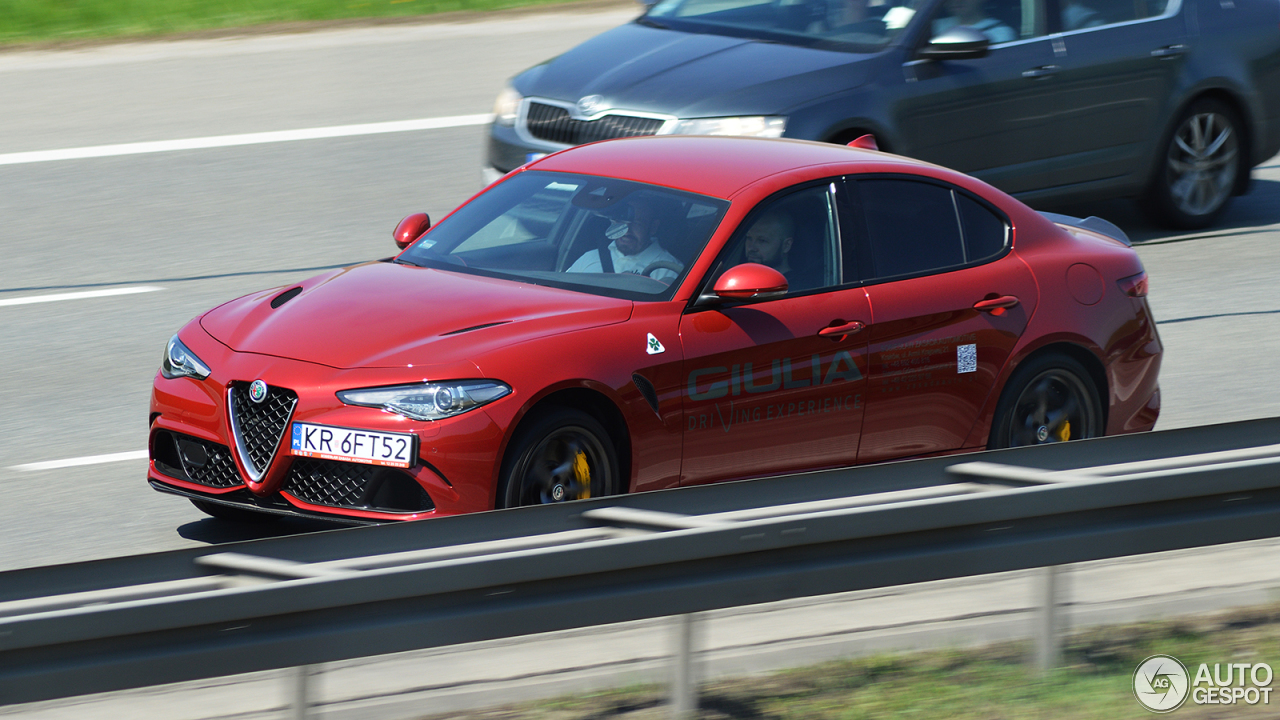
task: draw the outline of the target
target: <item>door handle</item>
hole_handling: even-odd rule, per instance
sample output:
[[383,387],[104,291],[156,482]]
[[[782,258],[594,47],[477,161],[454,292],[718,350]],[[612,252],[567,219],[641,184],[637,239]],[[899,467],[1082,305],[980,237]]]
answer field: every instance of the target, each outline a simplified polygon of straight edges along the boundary
[[1185,44],[1174,44],[1151,51],[1150,55],[1155,58],[1164,59],[1172,59],[1184,55],[1188,48]]
[[1045,65],[1022,71],[1022,77],[1032,79],[1046,77],[1055,74],[1061,68],[1056,65]]
[[979,301],[973,305],[974,309],[984,312],[990,312],[994,314],[1000,314],[999,311],[1017,306],[1020,301],[1016,296],[1007,295]]
[[817,334],[824,337],[840,336],[857,333],[865,328],[864,323],[856,321],[839,324],[822,328]]

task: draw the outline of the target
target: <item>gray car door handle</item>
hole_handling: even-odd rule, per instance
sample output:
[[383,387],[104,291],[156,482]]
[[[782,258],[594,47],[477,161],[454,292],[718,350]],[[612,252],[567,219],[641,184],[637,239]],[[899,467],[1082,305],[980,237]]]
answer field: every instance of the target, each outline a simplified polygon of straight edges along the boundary
[[1059,66],[1055,65],[1045,65],[1023,71],[1021,75],[1025,78],[1039,78],[1049,76],[1055,73],[1059,70]]
[[1151,51],[1151,56],[1157,58],[1166,59],[1170,59],[1178,57],[1184,54],[1187,50],[1187,46],[1183,44],[1174,44]]

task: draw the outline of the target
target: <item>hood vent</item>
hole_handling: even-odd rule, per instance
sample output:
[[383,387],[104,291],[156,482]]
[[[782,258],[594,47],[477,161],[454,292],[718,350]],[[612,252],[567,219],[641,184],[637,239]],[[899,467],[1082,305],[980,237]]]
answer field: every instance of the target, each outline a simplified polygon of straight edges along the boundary
[[272,309],[276,309],[295,297],[301,293],[303,289],[302,287],[294,287],[280,294],[271,300],[270,305]]
[[472,331],[500,325],[512,322],[508,320],[506,321],[501,321],[488,323],[442,333],[441,337],[460,334]]

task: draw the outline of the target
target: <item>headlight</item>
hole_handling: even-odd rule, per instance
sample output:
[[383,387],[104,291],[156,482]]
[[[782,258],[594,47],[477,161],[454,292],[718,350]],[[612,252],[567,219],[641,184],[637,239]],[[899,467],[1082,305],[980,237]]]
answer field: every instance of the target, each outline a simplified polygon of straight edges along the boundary
[[749,116],[741,117],[707,118],[683,120],[679,121],[672,134],[743,136],[775,138],[781,137],[786,127],[786,118],[773,116]]
[[211,371],[208,366],[204,363],[174,335],[168,342],[162,362],[161,369],[162,376],[168,379],[172,379],[180,377],[189,377],[202,380],[208,377]]
[[494,120],[495,124],[508,127],[513,126],[517,117],[520,105],[523,98],[514,88],[507,85],[496,98],[493,109]]
[[491,380],[465,380],[461,381],[435,382],[387,387],[338,391],[337,396],[344,404],[380,408],[385,411],[397,413],[416,420],[439,420],[460,414],[510,394],[512,388],[500,382]]

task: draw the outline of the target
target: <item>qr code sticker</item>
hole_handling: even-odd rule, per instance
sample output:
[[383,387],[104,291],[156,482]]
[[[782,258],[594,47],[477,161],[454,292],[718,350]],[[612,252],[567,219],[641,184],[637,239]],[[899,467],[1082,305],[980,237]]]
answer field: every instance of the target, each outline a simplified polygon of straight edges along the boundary
[[957,346],[957,373],[960,374],[974,372],[977,370],[976,354],[976,344],[966,344]]

